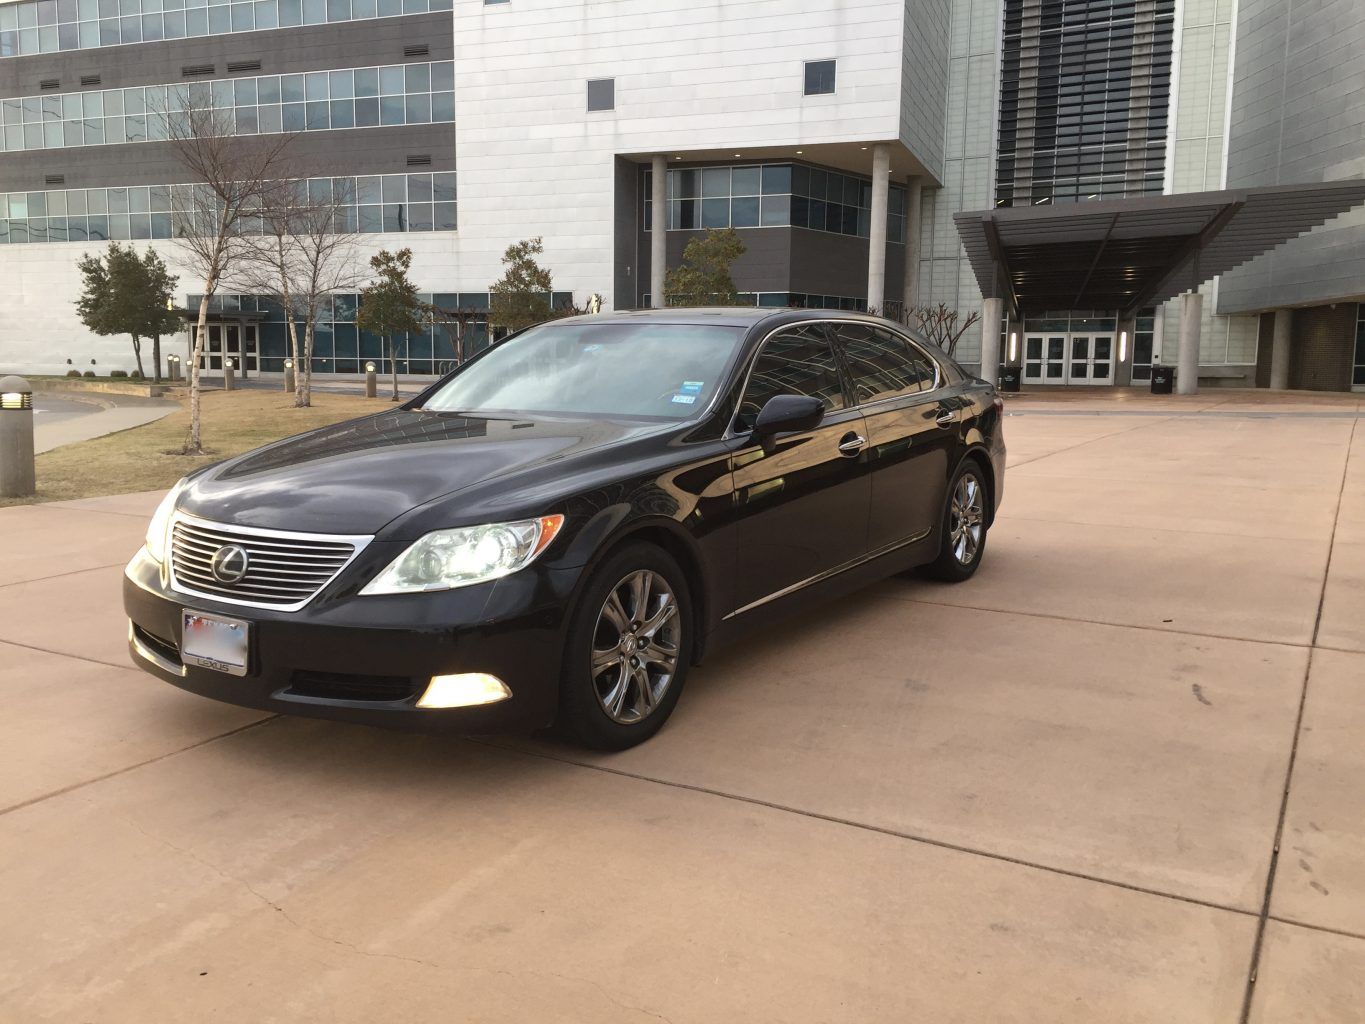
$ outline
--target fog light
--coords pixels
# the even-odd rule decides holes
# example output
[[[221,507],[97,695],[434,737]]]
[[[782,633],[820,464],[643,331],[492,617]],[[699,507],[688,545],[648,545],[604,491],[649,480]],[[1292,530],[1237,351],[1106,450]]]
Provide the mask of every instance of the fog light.
[[[483,673],[461,674],[433,676],[426,690],[418,702],[417,707],[432,709],[474,706],[492,704],[511,697],[511,691],[504,682],[495,676]]]

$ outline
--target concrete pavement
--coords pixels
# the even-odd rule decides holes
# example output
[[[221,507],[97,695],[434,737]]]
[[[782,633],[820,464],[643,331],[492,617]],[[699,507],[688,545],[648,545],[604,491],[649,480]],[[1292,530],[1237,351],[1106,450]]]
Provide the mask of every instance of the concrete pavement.
[[[1010,401],[1008,497],[978,577],[959,588],[897,578],[716,654],[693,675],[673,722],[647,746],[602,757],[536,738],[438,739],[262,715],[198,700],[127,667],[118,580],[159,494],[0,509],[0,661],[7,714],[0,722],[0,1020],[201,1021],[216,1015],[251,1021],[1154,1021],[1359,1021],[1365,989],[1365,432],[1358,402],[1235,395],[1146,401],[1129,394]]]

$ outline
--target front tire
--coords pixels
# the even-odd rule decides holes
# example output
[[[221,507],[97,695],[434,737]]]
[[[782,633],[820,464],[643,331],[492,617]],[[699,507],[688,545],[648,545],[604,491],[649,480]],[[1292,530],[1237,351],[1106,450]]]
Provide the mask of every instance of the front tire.
[[[980,464],[969,458],[959,468],[949,486],[940,531],[940,550],[937,558],[926,566],[926,573],[932,578],[947,582],[962,582],[972,577],[978,569],[985,551],[988,528],[987,504],[989,493]]]
[[[682,692],[694,644],[691,600],[685,575],[670,554],[652,545],[638,542],[613,553],[594,570],[580,598],[570,623],[562,671],[558,728],[572,739],[595,750],[623,750],[650,739],[670,716]]]

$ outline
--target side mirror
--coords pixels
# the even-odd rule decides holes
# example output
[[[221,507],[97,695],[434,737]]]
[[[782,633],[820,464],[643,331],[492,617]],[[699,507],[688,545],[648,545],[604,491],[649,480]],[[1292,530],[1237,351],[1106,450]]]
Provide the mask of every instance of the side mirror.
[[[820,399],[812,396],[777,395],[766,401],[755,422],[754,433],[762,438],[770,438],[780,433],[805,431],[813,429],[822,421],[824,409]]]

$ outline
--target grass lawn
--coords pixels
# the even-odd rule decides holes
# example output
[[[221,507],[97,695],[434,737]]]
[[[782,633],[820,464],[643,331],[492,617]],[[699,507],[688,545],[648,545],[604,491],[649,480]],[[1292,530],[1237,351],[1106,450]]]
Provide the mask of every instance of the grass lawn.
[[[189,428],[188,399],[182,400],[182,408],[157,422],[91,440],[70,444],[36,457],[37,495],[27,499],[0,499],[0,506],[72,499],[167,488],[192,469],[313,428],[391,408],[394,404],[386,399],[313,392],[311,408],[297,409],[292,404],[294,396],[283,392],[244,390],[230,392],[212,391],[202,395],[201,437],[210,454],[193,458],[173,453],[183,447]]]

